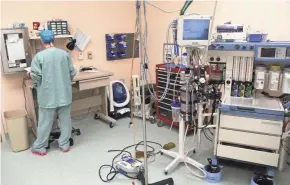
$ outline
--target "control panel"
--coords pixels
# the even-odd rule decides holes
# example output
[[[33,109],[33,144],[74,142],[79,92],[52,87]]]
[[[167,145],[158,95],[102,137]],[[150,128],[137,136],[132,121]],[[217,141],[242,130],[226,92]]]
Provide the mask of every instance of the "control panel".
[[[261,43],[257,44],[255,53],[255,57],[256,61],[270,61],[285,62],[289,62],[290,60],[290,42],[268,42],[266,43]]]
[[[265,58],[274,58],[281,59],[290,58],[290,47],[258,47],[258,56],[256,57]]]
[[[254,51],[255,47],[255,45],[254,43],[244,42],[214,42],[207,48],[210,50],[216,50],[233,51]]]

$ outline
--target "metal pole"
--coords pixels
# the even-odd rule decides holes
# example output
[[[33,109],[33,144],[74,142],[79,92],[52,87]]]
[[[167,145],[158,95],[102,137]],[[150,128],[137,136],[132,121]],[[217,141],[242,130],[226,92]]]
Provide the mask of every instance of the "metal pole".
[[[144,175],[145,181],[145,185],[148,185],[148,170],[147,153],[147,130],[146,126],[145,109],[145,86],[144,88],[145,82],[145,76],[146,70],[144,64],[145,66],[145,61],[143,57],[143,51],[144,47],[142,44],[144,41],[143,42],[142,27],[141,21],[140,8],[138,12],[139,24],[140,35],[141,47],[140,54],[141,60],[140,65],[141,71],[140,69],[141,74],[142,92],[142,117],[143,133],[144,151],[144,171],[145,169]],[[143,2],[143,6],[145,6],[145,2]],[[142,4],[139,1],[140,5]]]

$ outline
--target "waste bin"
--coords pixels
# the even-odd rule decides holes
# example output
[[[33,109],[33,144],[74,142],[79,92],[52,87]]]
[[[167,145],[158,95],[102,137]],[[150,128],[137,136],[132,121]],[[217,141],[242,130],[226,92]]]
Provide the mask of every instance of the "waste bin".
[[[11,111],[8,111],[4,112],[4,118],[5,118],[8,131],[9,138],[12,151],[17,152],[28,149],[29,147],[28,133],[28,129],[26,117],[27,115],[25,110],[15,110]]]

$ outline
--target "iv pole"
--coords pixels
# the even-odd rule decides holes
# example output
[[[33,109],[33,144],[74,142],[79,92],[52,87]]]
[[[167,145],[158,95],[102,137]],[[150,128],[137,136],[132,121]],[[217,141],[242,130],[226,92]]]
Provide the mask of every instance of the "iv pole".
[[[140,54],[141,58],[140,67],[141,79],[140,79],[142,86],[142,110],[141,108],[142,114],[142,119],[143,133],[144,151],[144,171],[145,185],[148,185],[148,170],[147,151],[147,131],[145,113],[145,87],[144,89],[145,83],[145,62],[143,56],[143,51],[144,47],[142,45],[143,40],[142,29],[141,19],[140,10],[141,5],[139,0],[137,0],[136,4],[139,27],[139,31],[140,35],[139,35],[141,43],[141,47]],[[144,3],[143,1],[143,7],[144,5],[145,1]]]
[[[139,0],[136,0],[136,11],[138,18],[138,22],[139,38],[141,45],[140,55],[141,59],[140,66],[140,73],[141,79],[140,79],[142,87],[142,120],[143,132],[144,152],[144,168],[142,172],[138,174],[137,179],[141,180],[142,185],[174,185],[174,182],[172,178],[165,179],[151,184],[148,183],[148,170],[147,149],[147,130],[146,125],[145,104],[145,87],[146,75],[146,71],[148,67],[145,57],[143,59],[144,51],[144,42],[142,33],[141,18],[140,10],[141,4]],[[145,12],[145,4],[145,0],[143,2],[144,10]]]

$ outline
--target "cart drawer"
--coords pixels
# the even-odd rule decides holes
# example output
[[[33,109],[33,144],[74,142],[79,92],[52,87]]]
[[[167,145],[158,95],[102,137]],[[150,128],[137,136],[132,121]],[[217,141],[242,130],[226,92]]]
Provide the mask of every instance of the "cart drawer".
[[[229,143],[242,145],[267,149],[275,150],[279,150],[280,145],[280,141],[281,137],[277,136],[272,136],[246,132],[236,131],[230,130],[220,129],[219,134],[219,138],[217,139],[221,142],[224,142]]]
[[[158,106],[159,115],[167,118],[168,119],[172,120],[172,111],[165,108],[159,107]]]
[[[224,114],[222,114],[220,120],[220,127],[223,128],[233,129],[236,130],[254,132],[259,133],[263,133],[272,135],[276,135],[281,136],[282,132],[283,121],[266,120],[251,118],[237,116],[233,116]]]
[[[217,150],[217,156],[226,158],[231,159],[242,161],[259,164],[266,165],[270,166],[277,167],[278,164],[279,154],[253,150],[249,149],[242,148],[230,146],[222,145],[219,144]]]
[[[79,89],[80,91],[84,90],[97,88],[99,87],[108,86],[110,82],[109,77],[106,77],[102,78],[98,78],[85,80],[79,81]]]

